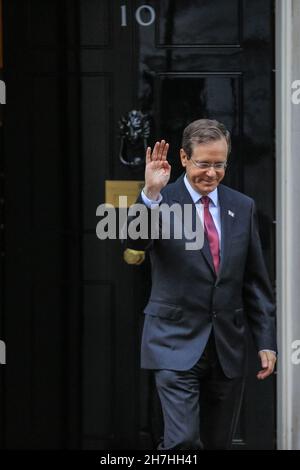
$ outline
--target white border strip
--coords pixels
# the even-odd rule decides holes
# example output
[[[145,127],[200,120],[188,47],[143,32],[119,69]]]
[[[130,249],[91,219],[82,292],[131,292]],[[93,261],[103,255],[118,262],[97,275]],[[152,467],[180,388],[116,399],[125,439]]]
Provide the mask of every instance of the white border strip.
[[[277,424],[278,448],[284,450],[290,450],[292,446],[292,366],[290,357],[292,340],[292,303],[291,280],[293,257],[291,240],[290,235],[293,229],[293,225],[291,193],[289,186],[292,173],[292,150],[291,146],[292,112],[291,105],[292,61],[292,0],[276,0],[276,179],[277,191],[276,198],[277,212],[276,216],[277,224],[276,232],[277,242],[276,256],[277,260],[277,314],[279,354],[278,359],[278,383]]]

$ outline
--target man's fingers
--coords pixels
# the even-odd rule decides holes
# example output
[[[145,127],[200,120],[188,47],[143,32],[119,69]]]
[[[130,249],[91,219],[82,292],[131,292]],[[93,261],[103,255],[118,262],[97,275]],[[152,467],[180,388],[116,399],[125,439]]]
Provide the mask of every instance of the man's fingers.
[[[260,380],[264,380],[266,377],[270,375],[269,372],[268,372],[264,370],[262,371],[261,371],[257,374],[257,378]]]
[[[150,157],[152,161],[154,161],[158,159],[158,154],[160,143],[158,142],[156,142],[154,147],[153,149],[152,156]]]
[[[267,367],[267,368],[260,371],[259,372],[257,375],[257,378],[262,380],[266,378],[267,377],[272,374],[273,370],[273,368],[271,367]]]
[[[261,380],[265,379],[266,378],[270,375],[272,374],[273,370],[272,366],[262,370],[257,374],[257,378]]]
[[[276,361],[276,356],[273,352],[269,351],[266,351],[267,363],[267,367],[272,369],[273,371]]]
[[[169,147],[169,145],[170,144],[166,143],[163,150],[162,155],[162,160],[166,160],[167,159],[167,155]]]
[[[146,164],[150,163],[151,161],[151,147],[147,147],[146,154]]]
[[[148,163],[151,161],[162,160],[166,160],[167,155],[169,147],[169,144],[164,141],[166,140],[162,140],[161,142],[157,141],[154,146],[152,154],[151,153],[151,148],[149,147],[147,148],[146,155],[146,163]]]
[[[158,156],[159,160],[162,160],[162,156],[164,151],[165,144],[165,140],[161,140],[159,147]]]
[[[267,357],[264,357],[261,361],[262,368],[265,369],[268,367],[268,361]]]
[[[165,140],[161,140],[160,142],[156,142],[153,148],[153,151],[151,155],[151,148],[152,147],[148,147],[146,153],[146,163],[148,163],[151,161],[162,160],[166,160],[169,147],[169,143],[167,145]]]

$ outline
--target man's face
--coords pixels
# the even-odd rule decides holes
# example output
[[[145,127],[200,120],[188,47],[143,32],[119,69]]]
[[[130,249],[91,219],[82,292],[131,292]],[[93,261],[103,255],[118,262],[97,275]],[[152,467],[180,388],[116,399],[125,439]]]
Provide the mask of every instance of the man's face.
[[[212,166],[206,169],[201,169],[196,166],[197,162],[214,163],[221,163],[227,161],[227,157],[228,149],[226,140],[222,138],[222,139],[212,142],[199,144],[194,147],[191,159],[188,159],[186,154],[182,148],[180,151],[180,155],[182,166],[185,167],[188,180],[193,188],[202,195],[206,195],[214,190],[219,184],[225,176],[225,169],[216,169]]]

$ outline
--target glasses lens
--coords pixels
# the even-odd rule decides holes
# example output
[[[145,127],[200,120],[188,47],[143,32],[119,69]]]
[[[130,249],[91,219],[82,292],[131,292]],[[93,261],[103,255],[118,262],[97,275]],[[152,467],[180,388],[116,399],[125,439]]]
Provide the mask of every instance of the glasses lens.
[[[214,165],[215,169],[220,170],[224,169],[226,167],[226,163],[217,163]]]
[[[220,162],[209,164],[211,163],[205,162],[196,161],[192,159],[191,159],[196,166],[201,169],[206,170],[212,167],[216,170],[222,170],[226,168],[227,164],[227,162]]]

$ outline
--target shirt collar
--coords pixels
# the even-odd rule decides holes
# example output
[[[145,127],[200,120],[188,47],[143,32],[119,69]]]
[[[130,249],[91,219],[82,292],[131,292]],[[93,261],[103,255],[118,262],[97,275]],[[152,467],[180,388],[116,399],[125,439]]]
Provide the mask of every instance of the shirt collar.
[[[184,177],[184,182],[187,189],[194,203],[200,202],[199,201],[199,199],[202,197],[201,194],[194,189],[189,182],[187,178],[187,177],[186,173]],[[208,193],[208,197],[210,198],[213,204],[217,207],[218,207],[218,188],[215,188],[212,192]]]

